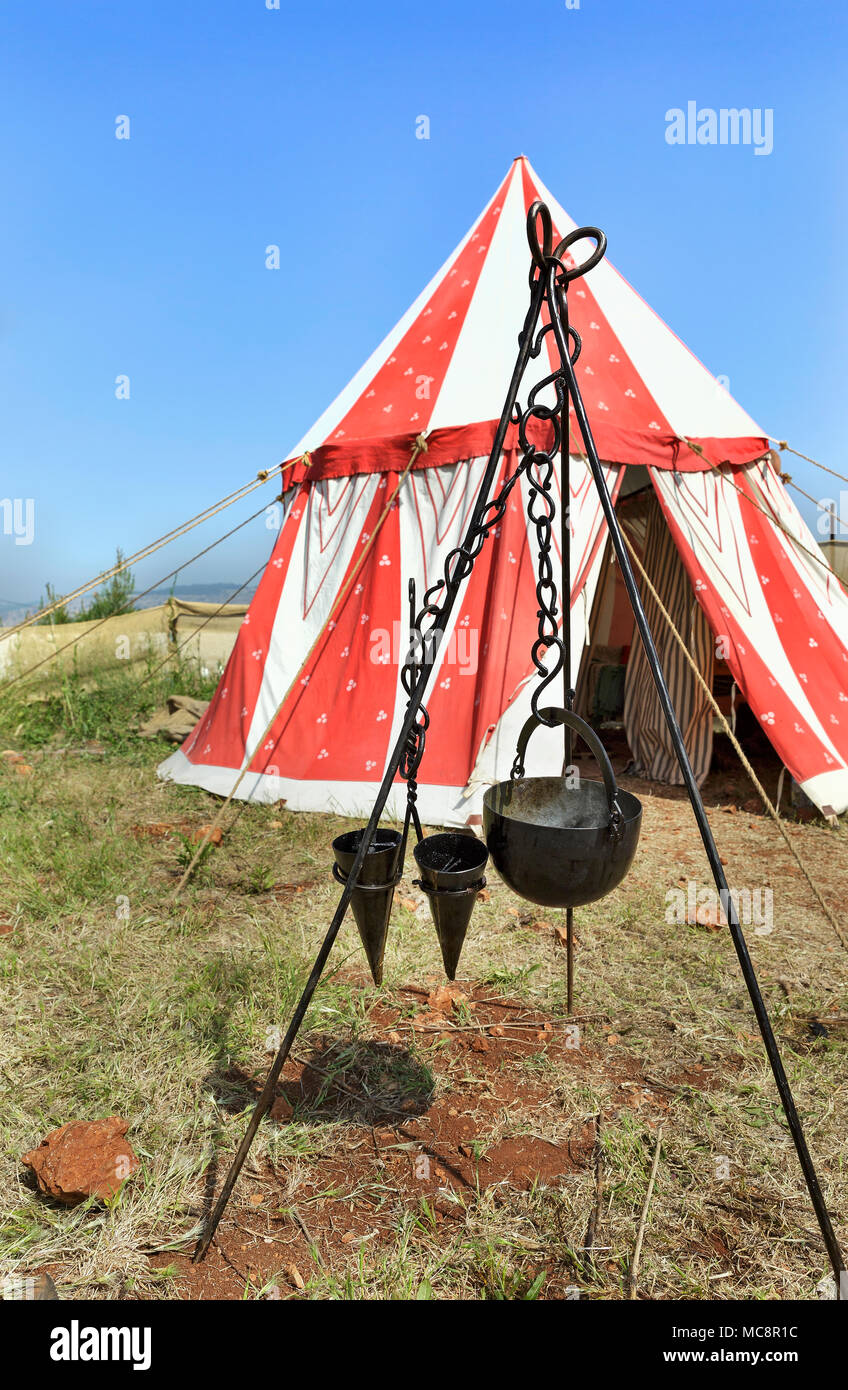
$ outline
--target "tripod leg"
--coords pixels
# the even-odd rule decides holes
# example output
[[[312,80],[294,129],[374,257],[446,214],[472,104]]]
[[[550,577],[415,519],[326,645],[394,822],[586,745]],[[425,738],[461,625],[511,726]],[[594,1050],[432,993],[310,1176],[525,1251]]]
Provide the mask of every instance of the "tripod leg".
[[[573,952],[574,944],[573,921],[573,909],[569,907],[566,911],[567,951],[567,1012],[570,1016],[573,1011]]]
[[[689,760],[684,741],[671,700],[620,528],[610,496],[565,341],[554,320],[557,340],[589,462],[640,636],[681,770],[736,952],[810,1197],[832,1266],[839,1298],[844,1281],[845,1265],[823,1196],[781,1057],[703,803]]]
[[[193,1256],[193,1264],[202,1260],[211,1242],[261,1122],[273,1102],[276,1086],[322,973],[340,925],[334,922],[327,933],[280,1048],[269,1071],[261,1093],[254,1108],[248,1128],[227,1174],[223,1187]]]

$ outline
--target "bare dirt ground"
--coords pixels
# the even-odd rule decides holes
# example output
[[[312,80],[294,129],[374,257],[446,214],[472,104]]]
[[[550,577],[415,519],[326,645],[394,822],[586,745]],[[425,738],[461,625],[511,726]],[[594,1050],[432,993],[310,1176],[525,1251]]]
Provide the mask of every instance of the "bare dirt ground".
[[[472,918],[455,992],[446,992],[436,938],[410,868],[396,895],[383,988],[370,984],[352,921],[346,924],[209,1257],[195,1266],[189,1257],[333,910],[330,840],[350,822],[259,807],[226,813],[226,833],[180,901],[171,901],[191,832],[213,816],[216,801],[197,791],[155,784],[151,748],[107,749],[89,744],[60,753],[46,746],[29,755],[30,774],[0,766],[0,824],[6,869],[0,887],[0,971],[3,1206],[0,1275],[51,1272],[63,1297],[148,1298],[542,1299],[626,1297],[633,1249],[660,1124],[663,1141],[638,1278],[641,1299],[813,1298],[828,1266],[727,930],[706,908],[675,921],[671,891],[708,888],[707,866],[683,792],[623,779],[644,802],[644,830],[634,868],[616,894],[578,912],[575,1016],[565,1016],[564,916],[517,900],[488,868],[489,887]],[[837,1231],[848,1241],[845,1141],[848,1113],[848,959],[742,775],[721,770],[710,778],[705,797],[732,888],[773,893],[773,917],[748,923],[746,933]],[[123,1114],[143,1165],[111,1207],[61,1208],[37,1192],[19,1157],[61,1122]],[[848,887],[845,833],[816,822],[788,827],[838,916]]]

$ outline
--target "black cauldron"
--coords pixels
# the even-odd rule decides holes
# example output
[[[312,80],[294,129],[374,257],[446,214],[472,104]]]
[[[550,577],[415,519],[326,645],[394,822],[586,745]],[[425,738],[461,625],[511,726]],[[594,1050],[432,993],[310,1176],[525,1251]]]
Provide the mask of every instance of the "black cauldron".
[[[494,865],[508,886],[523,899],[549,907],[573,908],[595,901],[609,893],[622,881],[634,857],[641,827],[642,805],[634,795],[617,787],[612,767],[602,743],[588,724],[570,711],[547,708],[527,720],[520,734],[512,778],[489,788],[483,798],[484,835]],[[604,782],[580,778],[576,787],[563,777],[523,778],[524,758],[529,736],[539,726],[567,725],[583,738],[599,762]]]

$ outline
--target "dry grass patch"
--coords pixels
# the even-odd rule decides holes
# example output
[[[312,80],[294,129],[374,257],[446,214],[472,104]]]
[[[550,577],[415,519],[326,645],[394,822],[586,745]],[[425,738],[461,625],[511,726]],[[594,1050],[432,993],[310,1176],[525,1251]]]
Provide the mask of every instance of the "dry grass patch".
[[[666,921],[666,891],[681,878],[709,882],[687,805],[680,795],[629,783],[646,802],[642,843],[632,873],[617,894],[577,913],[577,1034],[565,1017],[564,954],[555,935],[562,916],[521,903],[489,871],[490,896],[476,907],[460,970],[467,999],[434,1019],[428,995],[443,979],[435,934],[407,874],[396,901],[381,991],[367,983],[354,926],[346,923],[280,1086],[292,1116],[264,1123],[213,1250],[199,1269],[187,1260],[209,1199],[244,1131],[247,1115],[330,918],[337,891],[330,875],[330,842],[349,822],[259,806],[228,814],[229,829],[178,904],[171,901],[189,831],[211,821],[216,802],[201,792],[154,782],[155,748],[105,739],[101,748],[60,753],[45,739],[26,779],[0,766],[0,919],[12,927],[0,936],[0,1077],[3,1087],[0,1157],[6,1201],[0,1240],[1,1274],[50,1270],[64,1296],[134,1297],[501,1298],[622,1298],[659,1122],[664,1126],[661,1160],[641,1262],[640,1296],[652,1298],[811,1298],[828,1267],[727,933]],[[773,886],[775,930],[749,940],[831,1211],[846,1241],[848,961],[766,820],[710,809],[731,882]],[[111,1207],[60,1208],[37,1193],[18,1158],[67,1119],[125,1116],[142,1168]],[[844,833],[813,824],[791,829],[838,907],[848,886]]]

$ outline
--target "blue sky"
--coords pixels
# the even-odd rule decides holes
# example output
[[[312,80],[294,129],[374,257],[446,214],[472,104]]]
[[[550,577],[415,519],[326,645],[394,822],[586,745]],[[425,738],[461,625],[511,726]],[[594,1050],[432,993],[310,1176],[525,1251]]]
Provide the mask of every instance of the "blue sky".
[[[846,11],[844,5],[716,0],[710,3],[538,0],[538,4],[436,0],[421,5],[314,3],[267,10],[265,0],[168,1],[6,0],[0,19],[0,176],[2,180],[0,327],[0,495],[35,499],[35,536],[27,547],[0,533],[0,598],[28,602],[49,582],[65,592],[110,564],[117,544],[130,553],[283,457],[414,298],[492,194],[515,155],[523,151],[574,218],[606,229],[611,260],[763,426],[845,474],[845,165]],[[690,100],[702,106],[772,108],[775,149],[762,158],[749,147],[669,147],[664,112]],[[244,579],[263,562],[271,538],[261,519],[180,576],[180,582]],[[138,588],[152,583],[261,504],[253,498],[138,568]],[[789,470],[816,497],[832,495],[841,485],[794,459]],[[281,270],[264,268],[268,243],[281,246]],[[130,116],[131,140],[114,139],[118,115]],[[130,400],[115,400],[117,375],[130,376]],[[419,114],[431,118],[430,141],[414,138]]]

